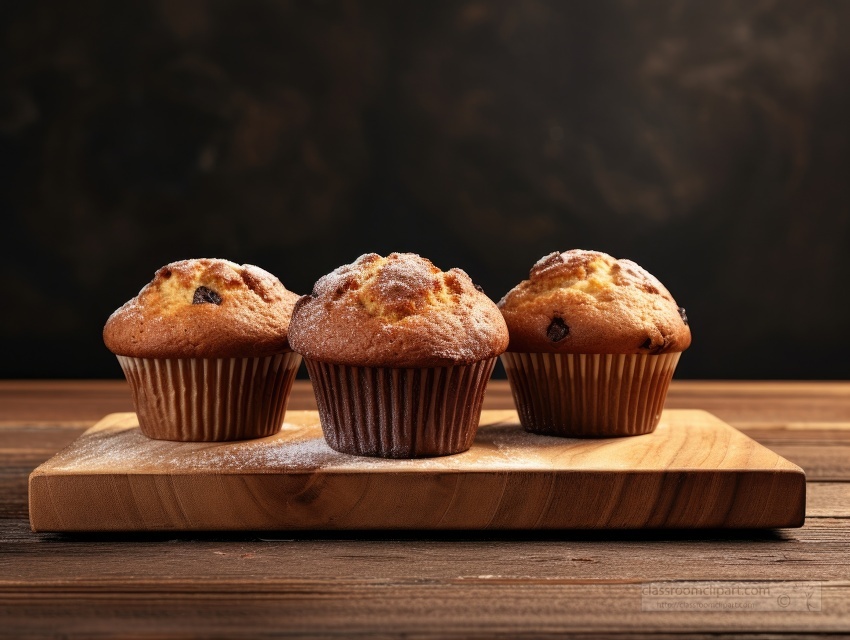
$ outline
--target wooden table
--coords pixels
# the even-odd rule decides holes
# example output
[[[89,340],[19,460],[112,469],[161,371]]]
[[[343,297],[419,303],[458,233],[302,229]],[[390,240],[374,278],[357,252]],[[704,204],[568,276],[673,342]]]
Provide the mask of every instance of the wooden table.
[[[805,469],[809,480],[807,518],[804,528],[771,531],[559,532],[535,533],[291,533],[75,536],[31,533],[27,513],[27,479],[29,472],[107,413],[132,409],[124,382],[4,382],[0,388],[0,636],[82,635],[88,637],[189,637],[379,635],[390,637],[562,635],[672,637],[706,637],[720,633],[752,637],[803,636],[850,631],[850,405],[850,383],[675,382],[667,407],[707,409]],[[811,581],[819,587],[821,600],[817,611],[643,611],[642,589],[651,581],[766,581],[781,587],[789,581]],[[511,408],[511,399],[505,381],[492,382],[485,408]],[[308,383],[297,383],[290,408],[315,408]]]

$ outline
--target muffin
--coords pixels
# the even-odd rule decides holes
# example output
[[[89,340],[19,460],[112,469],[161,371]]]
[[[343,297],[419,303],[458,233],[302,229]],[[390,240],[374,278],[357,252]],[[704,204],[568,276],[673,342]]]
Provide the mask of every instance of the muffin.
[[[442,272],[428,260],[412,253],[393,253],[386,257],[369,253],[319,279],[311,295],[302,297],[296,304],[290,328],[291,348],[303,355],[315,391],[323,432],[330,447],[341,452],[366,456],[405,458],[449,455],[469,449],[477,430],[485,388],[497,359],[508,345],[507,327],[497,307],[460,268]]]
[[[630,260],[619,260],[597,251],[574,250],[546,255],[532,267],[529,278],[510,290],[498,304],[511,334],[508,350],[502,357],[522,425],[526,430],[541,434],[580,437],[612,437],[653,432],[659,421],[669,384],[682,351],[690,345],[691,335],[685,310],[678,306],[667,289],[652,275]]]
[[[129,383],[142,433],[154,439],[185,441],[220,441],[256,438],[275,434],[281,427],[291,387],[301,358],[289,348],[288,331],[292,310],[299,296],[287,290],[275,276],[259,268],[218,259],[195,259],[171,263],[158,270],[150,283],[109,317],[103,331],[105,346],[115,353]]]

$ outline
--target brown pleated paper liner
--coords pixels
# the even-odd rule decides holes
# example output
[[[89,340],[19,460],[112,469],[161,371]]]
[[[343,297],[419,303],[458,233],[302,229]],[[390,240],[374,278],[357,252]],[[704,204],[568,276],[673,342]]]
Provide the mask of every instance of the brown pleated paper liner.
[[[475,436],[480,418],[484,393],[497,358],[492,358],[468,365],[416,369],[359,367],[329,364],[305,359],[315,393],[323,432],[329,446],[338,451],[355,455],[394,458],[412,458],[450,455],[468,450]]]
[[[205,359],[154,359],[117,356],[131,389],[141,431],[150,438],[162,440],[187,441],[222,441],[250,439],[273,435],[280,430],[294,379],[302,357],[292,352],[264,357]]]
[[[651,433],[659,422],[666,396],[680,353],[654,355],[642,354],[566,354],[505,352],[502,357],[521,423],[527,431],[540,434],[573,437],[612,437]]]

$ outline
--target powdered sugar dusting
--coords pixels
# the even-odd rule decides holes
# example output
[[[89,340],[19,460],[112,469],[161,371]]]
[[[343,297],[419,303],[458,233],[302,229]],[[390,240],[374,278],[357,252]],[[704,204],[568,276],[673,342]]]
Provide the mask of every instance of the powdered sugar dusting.
[[[161,473],[182,474],[205,473],[273,473],[387,471],[491,471],[495,467],[502,469],[551,469],[553,449],[569,448],[571,440],[528,434],[517,423],[509,422],[486,426],[480,429],[471,450],[460,454],[436,458],[401,460],[361,457],[340,453],[328,447],[317,424],[284,424],[281,432],[271,437],[248,441],[217,443],[184,443],[152,440],[143,435],[132,419],[121,423],[92,429],[49,462],[52,472],[77,473]]]

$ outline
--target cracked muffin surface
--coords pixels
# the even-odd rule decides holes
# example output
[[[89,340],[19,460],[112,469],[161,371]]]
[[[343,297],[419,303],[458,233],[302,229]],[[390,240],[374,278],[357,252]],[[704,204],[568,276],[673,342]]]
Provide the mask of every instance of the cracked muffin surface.
[[[432,367],[471,363],[497,356],[506,349],[508,341],[507,327],[496,305],[476,286],[465,272],[456,268],[443,272],[427,259],[413,253],[393,253],[386,257],[374,253],[361,255],[355,262],[340,267],[318,280],[311,295],[303,296],[296,304],[290,329],[290,341],[293,349],[307,358],[333,364],[379,367]]]
[[[678,306],[670,293],[657,278],[630,260],[616,259],[606,253],[574,249],[563,253],[555,252],[543,257],[532,267],[529,277],[506,294],[498,304],[508,326],[510,337],[509,351],[516,352],[651,354],[681,352],[690,346],[691,335],[684,309]]]
[[[289,351],[288,332],[292,310],[299,296],[285,288],[278,278],[261,268],[251,265],[240,265],[223,259],[191,259],[171,263],[159,269],[150,283],[109,317],[103,331],[105,345],[116,355],[147,358],[203,358],[260,357]]]

